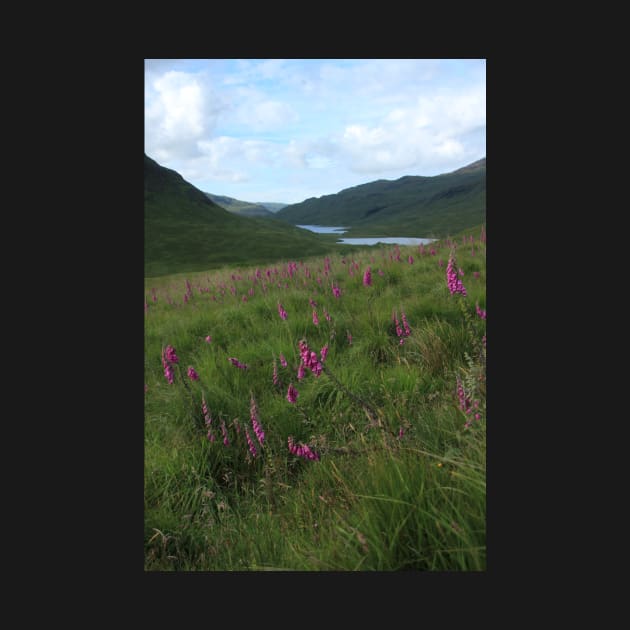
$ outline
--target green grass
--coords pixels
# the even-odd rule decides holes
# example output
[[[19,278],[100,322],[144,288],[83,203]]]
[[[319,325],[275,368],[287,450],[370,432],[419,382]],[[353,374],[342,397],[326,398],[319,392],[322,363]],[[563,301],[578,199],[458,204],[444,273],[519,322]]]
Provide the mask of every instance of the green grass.
[[[486,569],[485,516],[485,352],[479,353],[486,323],[475,314],[475,302],[485,309],[485,245],[479,243],[476,229],[474,254],[459,241],[455,254],[468,296],[450,296],[444,275],[450,247],[439,242],[435,256],[419,254],[417,247],[400,247],[400,261],[391,259],[392,247],[352,249],[350,255],[329,254],[330,273],[324,276],[325,258],[298,258],[291,278],[287,261],[264,266],[232,267],[145,279],[145,350],[145,570],[188,571],[402,571],[478,571]],[[304,338],[316,353],[327,343],[329,349],[323,373],[318,378],[308,370],[302,382],[296,379],[299,356],[298,341]],[[467,416],[459,409],[456,391],[458,377],[479,407],[480,419],[465,427]],[[322,458],[314,462],[291,454],[286,446],[289,435],[313,448]],[[176,349],[175,383],[166,382],[161,359],[162,348],[170,344]],[[264,445],[258,444],[249,418],[252,395],[265,433]],[[405,313],[412,333],[400,345],[392,315]],[[202,411],[202,395],[210,411],[215,442],[209,441]],[[282,386],[273,385],[273,362],[282,352],[289,367],[276,366]],[[289,403],[285,394],[291,381],[300,393],[296,405]],[[256,459],[248,455],[245,426],[259,451]],[[363,272],[368,265],[372,268],[372,287],[362,285]],[[241,371],[227,360],[234,356],[249,367]],[[192,382],[185,373],[193,365],[201,379]],[[225,423],[230,445],[222,444],[221,422]],[[313,324],[311,300],[315,301],[320,325]],[[331,281],[343,290],[340,299],[332,296]],[[285,322],[278,316],[278,301],[289,314]],[[189,286],[193,294],[183,301]]]

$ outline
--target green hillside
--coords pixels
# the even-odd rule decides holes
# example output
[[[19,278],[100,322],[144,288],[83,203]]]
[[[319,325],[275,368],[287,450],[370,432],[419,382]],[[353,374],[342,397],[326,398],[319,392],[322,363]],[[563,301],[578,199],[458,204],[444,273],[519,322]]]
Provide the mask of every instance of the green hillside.
[[[273,217],[274,213],[267,209],[263,205],[240,200],[226,196],[217,195],[206,192],[205,194],[216,204],[230,212],[244,216],[263,217]]]
[[[289,205],[275,215],[295,225],[308,224],[351,227],[344,236],[395,236],[406,235],[422,237],[443,237],[485,222],[486,200],[486,158],[450,173],[430,177],[416,176],[405,176],[397,180],[379,180],[343,190],[336,194],[308,199],[300,203]]]
[[[144,184],[145,188],[144,219],[144,247],[145,277],[152,277],[184,272],[200,271],[227,264],[262,264],[280,259],[323,254],[335,248],[335,236],[314,234],[306,230],[288,226],[286,222],[271,218],[252,218],[239,216],[229,212],[215,204],[202,192],[184,180],[177,172],[163,167],[144,155]]]

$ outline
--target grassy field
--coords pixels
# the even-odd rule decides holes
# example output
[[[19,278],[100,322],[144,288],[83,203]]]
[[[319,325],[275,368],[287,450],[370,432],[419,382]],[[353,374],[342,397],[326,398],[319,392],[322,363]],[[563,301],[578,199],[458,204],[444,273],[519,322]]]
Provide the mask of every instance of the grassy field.
[[[468,236],[419,247],[347,248],[348,253],[286,261],[264,266],[233,267],[145,280],[145,454],[144,477],[146,571],[478,571],[486,569],[485,236],[479,227]],[[463,285],[467,295],[449,290],[447,268],[451,255],[454,263],[449,286],[456,291]]]

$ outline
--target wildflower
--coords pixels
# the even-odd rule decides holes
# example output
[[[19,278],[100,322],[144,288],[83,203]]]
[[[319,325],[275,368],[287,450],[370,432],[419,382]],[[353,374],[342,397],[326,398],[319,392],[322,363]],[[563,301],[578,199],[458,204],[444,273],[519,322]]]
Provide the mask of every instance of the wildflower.
[[[166,359],[171,363],[178,363],[179,361],[175,350],[171,345],[167,345],[165,352]]]
[[[252,394],[251,399],[250,412],[250,416],[252,423],[253,429],[259,442],[262,446],[265,436],[264,430],[263,430],[258,417],[258,409],[254,398]]]
[[[327,344],[320,350],[321,361],[322,363],[325,361],[329,349]]]
[[[304,364],[301,360],[298,370],[297,377],[298,380],[302,380],[304,378],[305,374],[305,369]]]
[[[229,446],[229,441],[224,419],[221,422],[221,429],[223,437],[223,442],[225,446]]]
[[[254,458],[257,456],[257,451],[246,426],[244,429],[249,449],[251,453]]]
[[[313,324],[317,326],[319,323],[319,321],[317,313],[314,309],[312,312],[312,318]]]
[[[325,317],[329,322],[333,320],[332,319],[330,315],[327,311],[325,307],[324,309],[324,313]]]
[[[242,364],[238,359],[234,358],[228,358],[229,361],[236,367],[245,370],[249,368],[246,364]]]
[[[446,273],[447,277],[447,284],[451,295],[456,294],[460,294],[466,297],[467,293],[466,290],[460,279],[457,276],[455,269],[455,259],[452,253],[448,262]]]
[[[341,294],[339,287],[333,284],[331,284],[333,294],[335,298],[340,298]]]
[[[169,384],[174,384],[174,374],[172,366],[166,357],[165,353],[163,351],[162,356],[162,362],[164,370],[164,374],[166,379]]]
[[[277,386],[280,386],[280,382],[277,369],[277,365],[275,360],[274,358],[273,365],[273,384]]]
[[[406,336],[409,336],[411,331],[406,318],[404,311],[401,311],[401,315],[405,333]]]
[[[288,364],[283,354],[281,353],[279,356],[280,362],[283,367],[287,367],[288,365]]]
[[[207,438],[210,442],[214,442],[216,438],[211,428],[210,428],[207,434]]]
[[[487,315],[486,311],[480,308],[477,302],[475,306],[476,308],[476,312],[479,317],[483,320],[486,320],[487,316]]]
[[[473,276],[475,279],[479,279],[480,275],[480,272],[475,271],[474,273],[473,271]]]
[[[481,417],[479,413],[476,413],[474,416],[475,420],[480,420]]]
[[[315,376],[320,376],[323,368],[317,357],[316,353],[310,350],[307,344],[303,339],[299,343],[301,362],[301,366],[308,367]]]
[[[198,375],[192,366],[188,366],[187,374],[191,380],[195,381],[199,380],[199,376]]]
[[[401,439],[403,437],[404,433],[403,427],[400,427],[399,429],[398,438]]]
[[[471,404],[470,398],[466,394],[463,385],[458,376],[457,379],[457,393],[459,401],[459,405],[461,410],[468,414],[471,412],[470,406]]]
[[[204,395],[202,393],[202,411],[204,416],[205,424],[209,427],[210,427],[212,420]]]
[[[371,272],[371,268],[368,266],[365,272],[364,271],[363,282],[364,286],[370,286],[372,283]]]
[[[320,460],[319,454],[312,450],[309,446],[305,444],[301,444],[297,446],[295,444],[292,436],[288,436],[288,447],[290,452],[295,455],[311,460],[316,461]]]
[[[442,259],[439,259],[438,262],[439,267],[441,268],[443,267],[443,263]]]
[[[208,335],[208,336],[205,337],[205,341],[208,343],[211,343],[212,341],[212,337]]]
[[[352,336],[350,332],[348,330],[347,333],[347,338],[349,345],[352,345]]]
[[[465,274],[461,267],[459,269],[458,267],[458,272],[459,276],[462,276],[462,278]]]
[[[414,263],[414,259],[412,255],[409,255],[408,260],[409,264],[413,264]]]
[[[287,400],[291,403],[295,403],[299,395],[299,393],[294,387],[291,382],[289,386],[287,394]]]
[[[288,316],[286,312],[281,303],[278,302],[277,306],[278,308],[278,312],[281,319],[286,320]]]

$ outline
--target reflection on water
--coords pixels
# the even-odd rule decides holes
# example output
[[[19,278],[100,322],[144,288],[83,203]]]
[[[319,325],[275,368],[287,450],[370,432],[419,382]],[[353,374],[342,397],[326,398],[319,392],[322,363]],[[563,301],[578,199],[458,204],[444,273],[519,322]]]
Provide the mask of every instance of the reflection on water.
[[[388,244],[413,245],[427,244],[435,241],[437,239],[409,237],[363,237],[361,238],[343,238],[338,240],[337,243],[356,245],[374,245],[378,243]],[[298,225],[298,227],[317,233],[323,233],[330,234],[330,233],[343,234],[349,229],[345,227],[335,227],[312,225]]]

